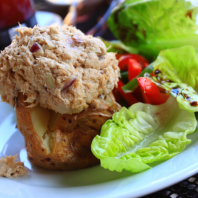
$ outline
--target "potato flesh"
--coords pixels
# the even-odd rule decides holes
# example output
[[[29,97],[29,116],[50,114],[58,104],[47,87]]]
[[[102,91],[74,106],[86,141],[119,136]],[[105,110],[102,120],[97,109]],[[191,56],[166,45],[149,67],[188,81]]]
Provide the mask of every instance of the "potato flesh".
[[[44,146],[46,149],[48,153],[50,153],[52,149],[54,142],[54,136],[53,138],[54,131],[56,128],[56,123],[58,119],[59,115],[59,114],[52,111],[44,108],[39,105],[37,105],[37,106],[31,109],[30,112],[31,118],[33,125],[33,127],[35,131],[38,135],[42,141]]]

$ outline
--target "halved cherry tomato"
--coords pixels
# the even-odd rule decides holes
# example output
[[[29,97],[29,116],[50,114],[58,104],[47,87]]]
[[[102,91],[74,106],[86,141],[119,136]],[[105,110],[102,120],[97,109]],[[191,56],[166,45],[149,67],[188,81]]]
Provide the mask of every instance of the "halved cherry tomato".
[[[161,98],[165,101],[167,101],[167,100],[169,97],[169,95],[164,93],[160,93]]]
[[[142,69],[142,68],[138,62],[134,59],[129,59],[128,62],[128,80],[130,81],[136,77],[141,73]]]
[[[116,89],[120,92],[123,97],[127,102],[130,106],[133,105],[133,104],[138,102],[138,100],[130,93],[124,93],[123,89],[122,91],[122,86],[124,86],[124,84],[120,79],[117,84],[118,86]]]
[[[147,96],[151,103],[152,104],[157,105],[162,104],[168,100],[163,97],[162,96],[160,92],[155,83],[150,80],[150,79],[144,77],[140,77],[138,78],[137,79],[138,83],[141,88],[143,92],[142,93],[146,95],[144,96]]]
[[[152,104],[150,100],[146,94],[145,94],[143,90],[141,90],[142,95],[144,102],[144,103],[148,104]]]
[[[116,55],[117,58],[119,62],[119,66],[121,70],[123,70],[127,71],[128,69],[128,60],[130,59],[134,59],[141,65],[142,69],[148,66],[149,64],[145,58],[137,54],[126,54],[122,55]]]
[[[127,55],[125,54],[116,54],[116,58],[118,61],[121,57]]]

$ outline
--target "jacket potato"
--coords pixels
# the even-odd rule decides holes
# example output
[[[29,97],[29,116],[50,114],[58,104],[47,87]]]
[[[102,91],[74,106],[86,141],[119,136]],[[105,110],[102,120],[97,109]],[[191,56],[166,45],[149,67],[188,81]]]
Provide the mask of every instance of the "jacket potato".
[[[3,101],[9,103],[12,107],[16,106],[17,122],[18,128],[25,138],[27,152],[29,160],[34,164],[48,169],[71,170],[92,166],[100,162],[91,154],[91,143],[93,138],[100,133],[101,127],[107,119],[111,118],[114,112],[119,110],[119,106],[115,101],[112,92],[117,85],[120,71],[115,53],[108,53],[105,45],[101,40],[90,35],[86,35],[75,27],[51,25],[51,26],[40,27],[36,26],[33,28],[22,27],[15,29],[19,34],[13,41],[11,45],[5,48],[0,54],[0,94]]]
[[[116,103],[113,95],[111,94],[107,95],[104,99],[98,98],[92,101],[88,108],[80,113],[71,115],[56,113],[52,110],[41,107],[39,104],[32,108],[28,108],[28,103],[24,102],[26,100],[26,96],[20,93],[17,100],[16,110],[17,118],[17,124],[18,128],[25,138],[27,152],[29,160],[34,164],[44,168],[58,170],[71,170],[84,168],[99,164],[99,160],[91,153],[91,143],[93,138],[100,133],[100,130],[105,121],[111,118],[114,112],[119,110],[120,106]]]

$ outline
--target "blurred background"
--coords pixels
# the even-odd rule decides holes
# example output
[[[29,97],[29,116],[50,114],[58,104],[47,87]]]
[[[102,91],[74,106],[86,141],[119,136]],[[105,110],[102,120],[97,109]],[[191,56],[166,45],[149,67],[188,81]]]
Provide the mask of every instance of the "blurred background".
[[[114,38],[112,34],[109,30],[105,22],[108,18],[112,10],[115,6],[124,0],[6,0],[0,0],[0,51],[10,44],[15,34],[14,28],[18,27],[20,22],[21,27],[22,26],[32,27],[37,24],[41,27],[55,23],[60,25],[63,24],[72,25],[83,31],[84,33],[89,34],[96,36],[100,36],[107,40],[113,40]]]
[[[41,27],[55,23],[60,25],[63,24],[72,25],[83,31],[84,33],[93,35],[94,36],[99,36],[107,40],[113,40],[115,39],[113,35],[109,30],[106,24],[106,20],[107,20],[113,8],[125,0],[0,0],[0,51],[10,44],[15,34],[14,28],[18,27],[20,22],[21,27],[22,26],[32,27],[37,24]],[[198,6],[198,0],[190,0],[194,5]]]

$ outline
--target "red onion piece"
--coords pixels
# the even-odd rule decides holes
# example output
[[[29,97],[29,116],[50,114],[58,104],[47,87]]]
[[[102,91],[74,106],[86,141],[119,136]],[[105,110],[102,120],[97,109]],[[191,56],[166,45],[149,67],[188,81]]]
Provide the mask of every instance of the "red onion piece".
[[[66,81],[64,85],[61,89],[61,91],[67,89],[69,87],[76,81],[77,77],[74,75],[72,75],[70,79],[67,81]]]
[[[102,70],[98,71],[102,74],[104,74],[104,71]]]
[[[49,93],[46,86],[43,85],[43,87],[47,93]]]
[[[36,42],[31,46],[30,51],[30,52],[34,53],[41,49],[41,46]]]

